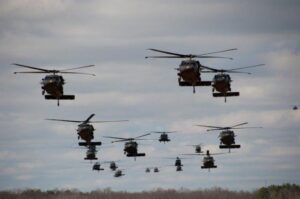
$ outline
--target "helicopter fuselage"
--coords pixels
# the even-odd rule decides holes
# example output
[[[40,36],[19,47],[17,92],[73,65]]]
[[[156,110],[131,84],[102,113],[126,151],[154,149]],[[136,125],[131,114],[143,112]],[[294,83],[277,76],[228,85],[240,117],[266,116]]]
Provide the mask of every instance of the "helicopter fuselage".
[[[226,131],[222,131],[219,136],[220,138],[221,145],[222,144],[223,144],[228,146],[236,144],[235,143],[235,135],[233,131],[229,130],[224,130]]]
[[[175,161],[175,162],[174,166],[178,167],[179,166],[183,166],[181,162],[181,159],[177,158]]]
[[[44,96],[45,92],[50,95],[54,97],[59,98],[62,96],[63,96],[63,86],[65,83],[65,82],[62,76],[53,74],[54,75],[48,75],[43,78],[41,82],[42,86],[43,94]]]
[[[98,171],[103,170],[105,169],[100,167],[102,166],[98,163],[95,163],[93,166],[93,170],[97,170]]]
[[[163,132],[160,136],[159,141],[162,142],[168,142],[171,140],[168,138],[168,134],[164,133]]]
[[[221,93],[226,94],[226,93],[231,91],[231,79],[229,75],[227,74],[218,74],[214,76],[212,83],[213,91],[215,90]]]
[[[124,175],[126,175],[122,173],[122,170],[117,170],[114,175],[114,177],[120,177]]]
[[[86,153],[86,157],[85,160],[97,160],[96,154],[97,152],[96,147],[97,146],[91,145],[87,147],[89,148],[88,149]]]
[[[90,141],[94,139],[94,130],[95,130],[93,126],[93,125],[85,123],[78,125],[77,131],[78,137],[78,138],[82,138],[80,139],[84,140],[89,143]]]
[[[200,74],[201,66],[199,61],[189,59],[189,60],[183,60],[179,66],[178,71],[179,81],[181,81],[181,79],[186,82],[192,85],[192,86],[196,86],[199,81],[200,83],[201,79]]]
[[[127,142],[126,142],[124,146],[124,154],[137,155],[138,153],[138,146],[137,142],[131,141]]]
[[[216,168],[216,165],[214,163],[214,158],[211,156],[207,156],[203,158],[203,164],[202,168]]]
[[[111,162],[110,164],[110,168],[113,172],[114,171],[118,168],[115,162]]]
[[[201,152],[201,147],[200,146],[196,146],[195,149],[195,153],[201,153],[202,151]]]

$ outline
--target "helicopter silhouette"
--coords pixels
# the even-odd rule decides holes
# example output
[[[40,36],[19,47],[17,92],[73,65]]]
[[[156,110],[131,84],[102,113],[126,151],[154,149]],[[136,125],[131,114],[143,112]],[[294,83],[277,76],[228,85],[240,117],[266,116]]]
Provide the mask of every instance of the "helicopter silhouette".
[[[293,105],[293,109],[292,107],[293,110],[298,110],[298,106],[300,105]]]
[[[240,127],[240,126],[248,124],[248,122],[243,122],[245,123],[242,123],[227,127],[212,126],[204,125],[195,125],[197,126],[210,128],[206,130],[209,131],[220,131],[221,129],[220,135],[219,133],[220,143],[219,148],[221,149],[228,148],[230,153],[230,149],[236,148],[240,148],[240,145],[236,145],[235,143],[235,139],[236,135],[233,133],[235,132],[230,129],[240,129],[259,128],[263,128],[261,127]]]
[[[105,161],[102,163],[109,163],[110,164],[109,167],[111,170],[112,171],[116,171],[116,170],[118,167],[116,163],[118,161]]]
[[[117,177],[121,177],[125,175],[122,171],[122,170],[119,169],[115,171],[114,176],[114,177],[119,178]]]
[[[203,159],[203,166],[202,164],[201,169],[208,169],[209,172],[211,170],[209,169],[217,168],[217,165],[215,165],[215,161],[212,155],[216,155],[227,154],[225,153],[210,153],[209,149],[208,151],[207,149],[206,154],[201,154],[197,153],[193,154],[181,154],[184,155],[199,155],[204,156]]]
[[[89,145],[85,147],[87,147],[86,158],[85,156],[84,160],[90,160],[92,163],[92,160],[97,160],[98,158],[96,156],[97,152],[98,152],[95,145]]]
[[[51,75],[47,75],[43,78],[41,82],[42,86],[42,95],[44,95],[46,100],[57,100],[57,106],[59,106],[59,100],[73,100],[75,99],[75,95],[64,95],[63,88],[64,83],[65,85],[65,81],[63,77],[59,75],[57,75],[58,73],[63,74],[73,74],[90,75],[95,76],[95,74],[86,73],[78,72],[72,72],[72,70],[74,70],[91,67],[96,66],[94,65],[90,65],[78,67],[59,70],[54,69],[52,70],[41,68],[26,65],[14,63],[13,65],[25,68],[33,69],[35,71],[28,71],[14,72],[14,74],[20,74],[18,73],[29,74],[35,74],[52,73]],[[47,95],[44,94],[47,93]]]
[[[263,66],[266,64],[257,64],[259,65],[255,65],[243,67],[228,69],[217,69],[205,66],[201,66],[204,67],[206,69],[208,69],[208,71],[204,71],[202,72],[209,73],[219,73],[215,75],[212,81],[212,87],[213,97],[224,97],[224,101],[226,102],[226,98],[229,97],[238,96],[241,94],[238,92],[231,92],[231,83],[232,81],[230,75],[226,73],[237,73],[250,74],[252,73],[239,71],[240,70],[248,68],[259,67],[259,66]],[[218,92],[213,92],[216,91]]]
[[[197,144],[195,145],[186,145],[189,146],[193,146],[195,149],[195,153],[203,153],[202,148],[202,144]]]
[[[195,93],[195,87],[198,86],[211,86],[211,81],[202,81],[201,78],[201,73],[203,69],[205,69],[206,68],[202,66],[198,60],[194,60],[193,58],[214,58],[233,59],[229,57],[211,56],[208,55],[213,54],[230,51],[237,50],[236,48],[213,52],[196,55],[194,54],[182,54],[165,51],[151,48],[147,50],[149,50],[165,54],[167,54],[167,56],[147,56],[144,58],[174,58],[187,59],[182,61],[178,68],[175,69],[178,71],[178,80],[179,86],[192,86],[193,88],[193,93]]]
[[[99,171],[97,172],[104,170],[104,168],[102,168],[100,162],[95,162],[92,168],[94,170]]]
[[[123,120],[105,121],[90,121],[93,116],[94,118],[95,114],[91,114],[87,119],[82,121],[76,120],[55,119],[45,119],[47,120],[54,121],[69,122],[76,123],[80,123],[77,129],[78,139],[81,139],[85,141],[86,142],[80,142],[79,144],[80,146],[93,145],[101,145],[101,142],[91,142],[94,138],[94,130],[95,130],[92,124],[90,123],[101,123],[120,122],[125,122],[129,120]]]
[[[168,134],[177,132],[175,131],[168,131],[170,132],[162,131],[155,131],[151,133],[159,133],[160,135],[159,140],[158,138],[159,142],[165,142],[163,143],[171,141],[168,136]]]
[[[108,138],[117,139],[116,141],[112,141],[112,143],[119,142],[125,142],[124,147],[124,155],[125,153],[127,157],[133,157],[135,158],[139,156],[144,156],[147,154],[143,153],[138,153],[138,143],[134,141],[137,140],[144,140],[139,138],[144,137],[150,135],[150,133],[148,133],[132,138],[125,138],[109,136],[104,136],[102,137]]]

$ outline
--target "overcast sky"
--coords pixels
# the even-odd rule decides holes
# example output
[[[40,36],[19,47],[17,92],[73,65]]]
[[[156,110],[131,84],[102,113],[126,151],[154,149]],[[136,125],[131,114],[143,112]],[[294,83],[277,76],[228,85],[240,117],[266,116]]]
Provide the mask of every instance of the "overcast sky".
[[[300,73],[300,2],[296,0],[255,0],[251,1],[191,0],[142,1],[138,0],[81,1],[77,0],[0,0],[0,94],[0,127],[1,131],[0,152],[0,189],[38,188],[42,189],[65,188],[75,188],[85,191],[110,187],[114,190],[139,191],[157,188],[187,188],[191,189],[219,187],[237,190],[251,190],[265,185],[287,183],[300,183],[300,111],[292,111],[292,105],[300,105],[299,77]],[[253,75],[232,74],[232,91],[240,91],[240,97],[229,98],[225,104],[223,98],[213,98],[209,87],[196,89],[196,94],[192,94],[192,88],[178,86],[176,70],[181,60],[144,59],[148,55],[158,55],[147,48],[156,48],[185,54],[192,53],[198,54],[237,47],[239,51],[227,52],[221,55],[233,57],[235,60],[209,59],[199,60],[204,65],[217,68],[241,67],[263,63],[267,66],[247,70]],[[106,166],[105,171],[99,173],[91,171],[92,165],[84,161],[85,150],[77,147],[76,124],[46,121],[45,118],[83,120],[93,113],[97,114],[93,120],[108,120],[129,119],[127,123],[96,124],[95,139],[108,144],[101,147],[97,157],[101,160],[118,160],[126,175],[116,180]],[[242,146],[229,154],[215,156],[218,167],[210,172],[201,169],[202,157],[183,160],[184,171],[178,174],[172,166],[175,161],[165,158],[193,152],[193,148],[185,145],[202,143],[204,149],[220,153],[218,132],[206,132],[205,128],[195,127],[196,124],[228,126],[248,121],[249,126],[263,126],[263,129],[236,130],[236,142]],[[76,94],[76,101],[62,101],[60,107],[56,107],[56,101],[45,101],[41,93],[40,82],[44,75],[13,75],[20,69],[11,63],[17,63],[52,69],[60,69],[92,64],[97,66],[82,71],[95,73],[97,77],[70,75],[63,75],[66,81],[65,94]],[[171,135],[172,142],[164,144],[154,141],[142,141],[138,150],[148,155],[134,160],[123,155],[123,143],[109,144],[110,140],[101,136],[137,136],[155,130],[173,130],[179,132]],[[145,174],[144,169],[148,166],[158,166],[162,168],[159,174]],[[214,76],[210,74],[203,74],[202,78],[209,81]],[[148,138],[158,138],[155,133]]]

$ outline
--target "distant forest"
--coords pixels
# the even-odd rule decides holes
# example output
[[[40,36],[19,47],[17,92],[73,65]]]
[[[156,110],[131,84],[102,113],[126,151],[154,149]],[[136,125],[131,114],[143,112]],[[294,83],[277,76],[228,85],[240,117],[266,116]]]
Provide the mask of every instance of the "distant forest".
[[[196,190],[192,191],[187,189],[174,190],[170,190],[158,189],[151,191],[138,192],[134,193],[128,192],[116,192],[112,191],[108,188],[101,190],[97,190],[89,192],[81,192],[77,190],[56,190],[42,191],[37,189],[33,189],[8,191],[0,191],[0,198],[3,199],[72,199],[94,199],[98,198],[105,199],[199,199],[203,198],[208,199],[238,199],[242,198],[251,199],[300,199],[300,186],[295,184],[284,184],[282,185],[272,185],[267,187],[263,187],[259,189],[252,192],[238,191],[231,191],[219,188],[206,189],[202,190]]]

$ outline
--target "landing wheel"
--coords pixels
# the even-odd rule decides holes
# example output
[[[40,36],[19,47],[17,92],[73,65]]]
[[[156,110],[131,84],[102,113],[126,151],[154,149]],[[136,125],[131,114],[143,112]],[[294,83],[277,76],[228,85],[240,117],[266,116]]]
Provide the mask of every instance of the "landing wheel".
[[[57,105],[58,106],[60,106],[59,100],[58,98]]]
[[[193,93],[195,93],[195,86],[193,86]]]

